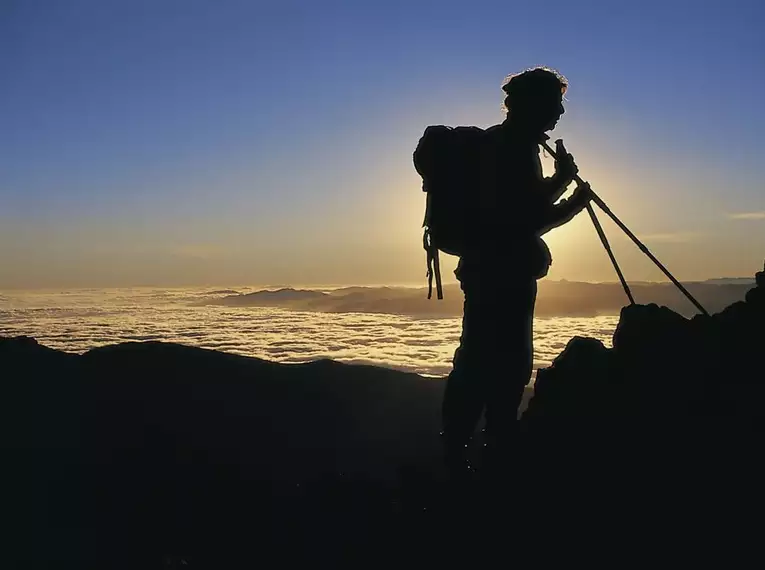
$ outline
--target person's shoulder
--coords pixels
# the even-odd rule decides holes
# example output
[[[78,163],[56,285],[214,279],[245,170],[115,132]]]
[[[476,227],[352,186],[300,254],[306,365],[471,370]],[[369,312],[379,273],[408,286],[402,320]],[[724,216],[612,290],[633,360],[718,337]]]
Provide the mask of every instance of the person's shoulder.
[[[505,128],[504,130],[501,124],[497,124],[491,126],[484,129],[484,133],[490,138],[497,139],[503,138],[505,135]]]
[[[503,131],[500,125],[493,125],[488,127],[479,129],[476,133],[484,145],[496,145],[501,144],[503,137]]]

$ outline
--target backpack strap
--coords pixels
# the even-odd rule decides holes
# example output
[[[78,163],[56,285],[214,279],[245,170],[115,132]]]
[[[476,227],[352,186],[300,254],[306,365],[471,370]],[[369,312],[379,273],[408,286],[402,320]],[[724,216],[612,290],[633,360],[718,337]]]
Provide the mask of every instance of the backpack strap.
[[[436,282],[437,296],[439,300],[443,300],[443,292],[441,275],[440,268],[439,252],[437,248],[434,248],[433,260],[435,277]]]

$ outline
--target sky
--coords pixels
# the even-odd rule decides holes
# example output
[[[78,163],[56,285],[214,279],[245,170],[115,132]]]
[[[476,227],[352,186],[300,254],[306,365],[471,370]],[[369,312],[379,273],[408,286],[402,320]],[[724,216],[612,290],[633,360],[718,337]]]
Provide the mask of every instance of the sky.
[[[555,68],[570,80],[565,115],[551,136],[564,139],[583,177],[627,225],[681,281],[755,274],[765,259],[765,187],[758,145],[765,131],[765,4],[757,0],[568,1],[522,2],[503,1],[171,0],[0,0],[0,288],[217,285],[425,284],[425,258],[421,243],[424,197],[410,154],[427,124],[490,126],[503,120],[501,83],[507,75],[539,64]],[[546,236],[554,259],[548,279],[612,281],[617,277],[585,213]],[[667,280],[604,215],[600,217],[628,280]],[[456,259],[446,258],[443,272],[448,282]]]

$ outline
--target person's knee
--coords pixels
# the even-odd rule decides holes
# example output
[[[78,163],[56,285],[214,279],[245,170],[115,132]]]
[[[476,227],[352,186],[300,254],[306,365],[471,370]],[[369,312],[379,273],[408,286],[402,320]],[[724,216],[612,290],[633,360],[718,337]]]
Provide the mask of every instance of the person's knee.
[[[459,348],[455,354],[454,365],[455,373],[460,374],[462,370],[466,370],[474,372],[481,371],[493,372],[501,366],[502,352],[499,346],[487,339],[475,339],[471,342],[465,343]]]

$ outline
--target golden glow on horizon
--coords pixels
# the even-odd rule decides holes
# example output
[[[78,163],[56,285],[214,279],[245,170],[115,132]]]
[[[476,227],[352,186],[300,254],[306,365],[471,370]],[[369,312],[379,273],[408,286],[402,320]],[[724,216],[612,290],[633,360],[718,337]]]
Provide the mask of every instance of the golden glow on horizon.
[[[390,138],[380,139],[361,181],[347,180],[343,183],[354,190],[320,208],[289,208],[281,204],[260,203],[248,193],[234,210],[210,208],[203,217],[191,218],[158,212],[152,217],[66,221],[6,222],[0,226],[0,288],[147,286],[179,286],[218,283],[280,284],[319,283],[338,285],[398,284],[425,285],[425,256],[422,246],[422,225],[425,203],[420,180],[411,163],[412,126],[393,126]],[[574,123],[575,138],[560,132],[577,161],[581,174],[610,207],[681,281],[750,275],[762,266],[765,231],[761,206],[739,211],[706,188],[705,200],[682,201],[693,181],[682,178],[688,169],[681,163],[676,171],[666,171],[670,160],[629,145],[626,135]],[[548,280],[616,281],[616,275],[585,212],[568,224],[544,235],[554,255]],[[667,280],[608,218],[596,209],[628,280]],[[442,256],[443,281],[452,283],[456,257]],[[543,153],[539,155],[546,175],[552,174],[554,161]],[[452,124],[468,124],[473,109],[466,109],[462,122],[457,116]],[[618,144],[608,145],[618,135]]]

